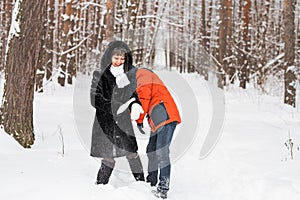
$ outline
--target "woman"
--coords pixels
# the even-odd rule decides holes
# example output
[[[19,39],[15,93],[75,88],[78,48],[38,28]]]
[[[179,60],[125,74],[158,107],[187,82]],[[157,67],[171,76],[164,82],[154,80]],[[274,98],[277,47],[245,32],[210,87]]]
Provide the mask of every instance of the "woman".
[[[137,95],[135,91],[136,87],[136,81],[135,77],[136,69],[132,64],[132,55],[130,49],[124,42],[118,41],[113,41],[108,46],[102,57],[100,68],[94,71],[90,93],[91,101],[92,106],[96,108],[96,114],[93,126],[92,135],[91,156],[95,157],[102,158],[101,166],[98,172],[96,184],[107,184],[115,165],[115,160],[113,158],[125,156],[128,160],[133,175],[137,181],[144,181],[144,175],[141,161],[137,152],[138,148],[131,121],[137,119],[139,115],[141,107]],[[122,111],[119,109],[121,105],[129,105]],[[126,102],[130,102],[130,104],[125,104]]]

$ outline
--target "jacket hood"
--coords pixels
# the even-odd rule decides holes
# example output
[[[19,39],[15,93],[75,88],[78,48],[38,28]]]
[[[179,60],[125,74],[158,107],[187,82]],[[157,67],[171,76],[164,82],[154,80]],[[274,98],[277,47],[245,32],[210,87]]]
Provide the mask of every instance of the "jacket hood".
[[[127,44],[121,41],[114,41],[110,42],[103,55],[101,59],[101,69],[104,70],[111,65],[112,57],[112,53],[115,48],[122,48],[126,50],[125,56],[124,71],[127,72],[132,64],[132,53],[130,49]]]

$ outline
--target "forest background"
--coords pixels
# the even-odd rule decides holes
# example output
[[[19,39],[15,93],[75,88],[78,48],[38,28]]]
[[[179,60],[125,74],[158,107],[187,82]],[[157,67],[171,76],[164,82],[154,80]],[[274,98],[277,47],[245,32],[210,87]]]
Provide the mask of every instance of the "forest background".
[[[101,54],[109,42],[116,39],[125,41],[133,51],[134,64],[139,67],[147,67],[155,69],[164,68],[175,68],[181,73],[190,73],[197,72],[207,80],[213,79],[218,87],[225,89],[232,84],[236,84],[240,87],[246,89],[253,86],[262,92],[271,93],[277,90],[282,91],[283,102],[294,107],[298,106],[296,92],[299,85],[300,71],[300,0],[187,0],[142,0],[138,1],[128,0],[93,0],[89,1],[79,0],[0,0],[0,59],[1,85],[3,92],[0,109],[0,123],[5,132],[11,135],[24,147],[29,148],[34,143],[33,110],[34,92],[41,92],[51,82],[55,82],[63,87],[69,84],[73,84],[78,74],[90,74],[98,65]],[[155,60],[164,58],[163,66],[157,66]],[[276,85],[267,84],[269,79],[278,80]]]

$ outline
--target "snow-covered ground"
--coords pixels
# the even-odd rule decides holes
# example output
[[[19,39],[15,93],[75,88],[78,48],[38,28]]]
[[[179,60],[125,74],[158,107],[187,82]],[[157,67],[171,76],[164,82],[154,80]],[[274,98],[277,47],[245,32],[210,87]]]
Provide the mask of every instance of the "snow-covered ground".
[[[174,139],[180,138],[181,134],[186,134],[189,141],[176,144],[171,147],[174,153],[183,144],[183,151],[176,154],[172,166],[171,189],[169,193],[169,199],[186,200],[279,200],[287,199],[292,200],[300,200],[300,111],[282,104],[280,97],[261,94],[254,89],[244,90],[233,87],[225,91],[224,117],[213,123],[213,101],[220,96],[213,96],[208,85],[197,74],[183,74],[181,79],[174,81],[188,84],[192,90],[192,94],[185,95],[182,101],[181,96],[177,96],[183,116],[183,123],[179,126]],[[43,94],[35,94],[35,129],[36,141],[31,149],[24,149],[11,137],[0,130],[0,199],[22,200],[37,200],[70,199],[74,200],[91,199],[130,200],[134,199],[145,200],[157,199],[151,194],[152,187],[143,182],[135,182],[129,171],[129,167],[125,158],[117,158],[117,165],[107,186],[93,185],[100,165],[99,161],[89,156],[89,142],[93,117],[93,111],[88,101],[88,80],[77,78],[76,87],[70,86],[64,89],[54,85],[49,85]],[[212,123],[220,125],[220,137],[214,149],[204,159],[200,159],[200,151]],[[141,157],[146,170],[145,146],[148,136],[143,136],[137,133]],[[290,137],[293,144],[293,160],[290,152],[285,144]],[[186,91],[187,85],[183,84],[183,88],[175,88],[171,89],[174,95],[179,91]],[[160,72],[162,77],[168,77],[168,72]],[[192,110],[190,114],[185,109],[190,109],[196,111],[197,117]],[[195,127],[186,128],[185,123]],[[193,104],[194,98],[198,105]],[[190,103],[185,99],[192,99]],[[196,122],[189,124],[188,121]]]

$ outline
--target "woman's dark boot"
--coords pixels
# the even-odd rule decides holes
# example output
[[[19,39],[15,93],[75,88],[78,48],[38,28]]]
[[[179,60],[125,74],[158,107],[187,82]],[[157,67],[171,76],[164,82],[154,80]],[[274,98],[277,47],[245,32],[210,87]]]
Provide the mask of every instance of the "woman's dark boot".
[[[96,184],[98,185],[99,184],[107,184],[112,173],[115,163],[110,162],[103,160],[102,159],[102,163],[100,168],[98,172]]]
[[[137,154],[137,156],[133,158],[129,158],[127,157],[130,167],[131,170],[133,175],[137,182],[138,181],[145,181],[143,170],[143,167],[139,156]]]

